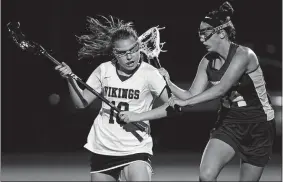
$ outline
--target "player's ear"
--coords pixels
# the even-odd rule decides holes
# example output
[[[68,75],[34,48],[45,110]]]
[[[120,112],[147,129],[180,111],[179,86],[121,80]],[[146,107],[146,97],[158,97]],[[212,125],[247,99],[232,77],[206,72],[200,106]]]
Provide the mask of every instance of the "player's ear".
[[[220,31],[219,35],[221,39],[225,38],[226,32],[224,30],[220,30]]]

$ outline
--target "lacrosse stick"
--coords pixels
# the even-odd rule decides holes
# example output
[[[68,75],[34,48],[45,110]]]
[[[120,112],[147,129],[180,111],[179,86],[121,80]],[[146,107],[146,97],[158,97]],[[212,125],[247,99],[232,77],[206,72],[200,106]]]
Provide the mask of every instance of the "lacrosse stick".
[[[148,30],[145,32],[140,36],[139,35],[139,40],[141,44],[141,49],[140,51],[147,55],[150,64],[159,69],[161,66],[160,62],[158,58],[160,52],[167,52],[164,50],[162,50],[162,48],[165,43],[160,43],[160,35],[159,30],[163,29],[165,28],[158,28],[158,25],[157,27],[153,27]],[[172,96],[172,92],[164,76],[164,79],[166,83],[166,89],[169,96],[170,97]],[[175,112],[176,111],[181,112],[181,107],[177,105],[174,105]]]
[[[62,64],[58,61],[47,52],[42,46],[35,42],[31,41],[27,41],[24,34],[21,32],[20,28],[20,24],[18,21],[16,24],[12,24],[11,22],[7,24],[7,27],[12,38],[16,45],[20,47],[22,50],[30,52],[36,55],[42,55],[46,57],[50,60],[55,64],[57,65],[61,65]],[[91,87],[89,85],[82,81],[83,80],[73,73],[67,76],[79,82],[80,83],[91,92],[108,105],[112,109],[118,113],[122,112],[115,105],[102,96],[96,91]],[[146,131],[147,127],[148,127],[145,123],[139,122],[135,122],[131,124],[133,124],[139,129],[142,131]],[[144,139],[134,130],[129,131],[141,142]],[[81,95],[82,94],[77,94],[81,97],[80,98],[86,106],[87,102]],[[78,90],[75,91],[78,92]]]

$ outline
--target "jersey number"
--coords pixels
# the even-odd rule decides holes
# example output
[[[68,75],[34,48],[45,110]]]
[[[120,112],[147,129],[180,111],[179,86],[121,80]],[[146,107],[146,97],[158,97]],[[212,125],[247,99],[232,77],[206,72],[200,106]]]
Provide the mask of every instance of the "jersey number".
[[[129,111],[129,104],[125,102],[119,102],[117,106],[118,109],[122,111]],[[114,115],[114,111],[112,108],[110,111],[110,117],[109,122],[110,124],[114,124],[114,117],[113,119]],[[116,122],[121,125],[123,125],[127,123],[123,121],[121,121],[117,116],[116,118]],[[111,103],[116,106],[116,105],[115,101],[112,101]]]

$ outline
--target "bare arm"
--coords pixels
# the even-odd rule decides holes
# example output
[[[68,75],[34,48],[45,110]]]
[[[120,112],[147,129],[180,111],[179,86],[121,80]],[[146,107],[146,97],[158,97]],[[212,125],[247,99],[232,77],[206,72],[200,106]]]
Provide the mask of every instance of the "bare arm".
[[[72,79],[67,79],[68,81],[68,85],[71,98],[73,102],[77,108],[85,108],[97,98],[97,96],[96,96],[88,90],[86,89],[82,90],[78,85],[76,81]],[[86,102],[85,104],[82,100],[82,97]],[[80,97],[79,95],[80,93]]]
[[[140,113],[133,112],[129,112],[125,111],[120,113],[120,119],[124,120],[126,122],[135,122],[140,121],[153,120],[165,117],[167,116],[167,113],[166,108],[169,106],[168,101],[168,94],[165,88],[166,83],[162,76],[159,74],[157,68],[146,73],[148,85],[148,88],[150,92],[157,96],[159,95],[159,97],[163,102],[164,104],[156,108]]]
[[[166,108],[169,106],[168,101],[168,95],[166,91],[167,90],[164,90],[161,95],[160,98],[164,103],[164,104],[158,107],[146,112],[140,113],[140,116],[139,121],[149,120],[153,120],[162,118],[167,116],[167,113]]]
[[[189,90],[185,90],[180,88],[168,79],[167,80],[169,86],[173,94],[177,97],[183,100],[186,100],[193,96],[198,94],[204,91],[206,88],[208,84],[208,80],[206,70],[208,62],[209,61],[205,58],[203,58],[200,63],[195,77],[193,82]]]
[[[224,95],[239,79],[242,75],[242,74],[246,72],[250,62],[250,57],[254,56],[254,53],[250,52],[241,52],[241,53],[234,56],[227,70],[220,81],[220,83],[203,92],[202,93],[191,98],[185,101],[184,105],[192,105],[212,100]]]
[[[73,102],[77,108],[83,108],[87,107],[90,103],[92,103],[96,96],[88,90],[87,89],[83,90],[80,88],[75,80],[71,78],[66,77],[72,73],[72,72],[70,68],[67,64],[63,63],[61,64],[63,65],[56,66],[55,69],[59,71],[62,77],[67,79],[69,91],[70,91],[70,95]],[[101,85],[98,84],[100,83],[97,75],[101,74],[100,73],[100,69],[98,67],[91,75],[88,79],[87,84],[94,88],[99,89],[101,89]],[[83,100],[87,102],[84,103]],[[97,90],[95,91],[99,91],[100,92],[101,91]]]
[[[164,104],[158,107],[148,111],[142,113],[138,113],[126,111],[122,111],[119,116],[122,120],[128,123],[131,122],[135,122],[149,120],[154,120],[162,118],[167,116],[167,113],[166,108],[170,105],[166,102],[168,102],[168,95],[165,89],[164,90],[160,96],[160,98],[164,103]]]

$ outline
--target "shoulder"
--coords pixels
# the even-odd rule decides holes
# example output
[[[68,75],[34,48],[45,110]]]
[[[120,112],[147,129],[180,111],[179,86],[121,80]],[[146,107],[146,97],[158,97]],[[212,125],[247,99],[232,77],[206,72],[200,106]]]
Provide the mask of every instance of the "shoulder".
[[[115,65],[112,61],[109,61],[101,63],[98,67],[115,67]]]
[[[158,73],[158,69],[146,62],[141,62],[140,68],[144,71],[142,72],[148,72],[146,73],[151,72],[156,72],[157,71]]]
[[[103,75],[110,71],[112,68],[115,68],[115,66],[113,62],[109,61],[101,63],[96,67],[96,69],[91,73],[91,77],[93,75]]]
[[[245,62],[256,61],[257,61],[257,57],[253,50],[247,47],[240,45],[239,46],[236,52],[234,57]]]
[[[141,71],[140,69],[140,74],[142,74],[147,80],[151,82],[151,81],[156,80],[163,80],[163,78],[161,74],[159,73],[158,69],[148,63],[144,62],[142,62],[140,67]]]
[[[230,65],[235,68],[236,67],[241,67],[241,69],[245,69],[245,73],[250,72],[256,69],[259,65],[258,59],[254,51],[247,47],[239,45],[238,49],[237,49],[235,54],[234,57],[233,57]]]
[[[100,64],[97,68],[104,72],[112,71],[115,70],[115,63],[111,61],[106,61],[108,62],[104,62]]]

